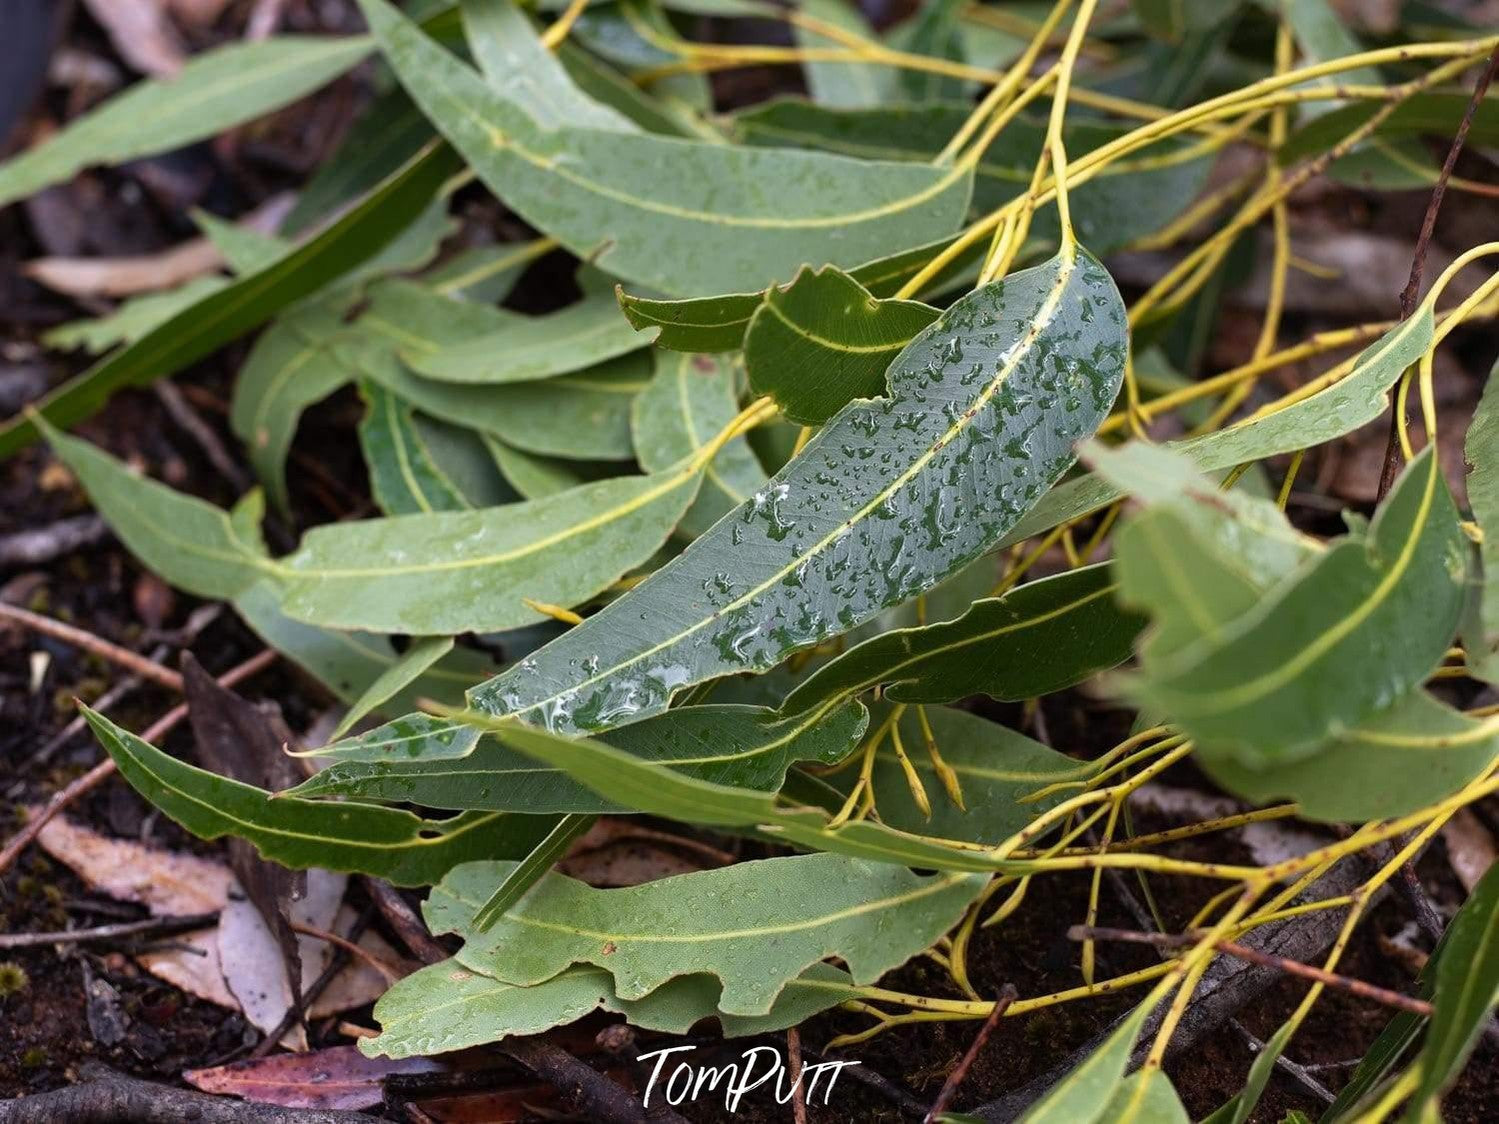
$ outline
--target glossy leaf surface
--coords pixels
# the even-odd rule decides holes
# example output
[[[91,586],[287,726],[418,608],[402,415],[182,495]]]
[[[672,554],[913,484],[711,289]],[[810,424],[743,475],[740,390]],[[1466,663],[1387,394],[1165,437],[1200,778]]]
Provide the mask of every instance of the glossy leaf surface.
[[[595,730],[660,711],[685,686],[731,672],[762,670],[927,589],[989,549],[1073,460],[1073,443],[1092,432],[1117,393],[1124,355],[1123,310],[1112,281],[1096,260],[1080,252],[1025,271],[962,298],[898,356],[890,371],[891,398],[852,403],[756,495],[639,586],[515,670],[472,694],[474,707],[563,730]]]
[[[802,270],[789,286],[771,288],[750,322],[744,341],[745,362],[753,392],[773,397],[788,420],[807,425],[822,425],[853,399],[886,396],[886,369],[910,341],[937,318],[938,310],[915,301],[876,300],[851,277],[829,266],[819,270]]]
[[[733,420],[738,411],[733,368],[709,355],[659,354],[652,384],[633,401],[631,417],[632,438],[638,461],[647,472],[661,471],[696,453]],[[768,478],[745,437],[740,436],[727,443],[705,468],[703,486],[681,523],[681,530],[690,537],[701,534],[727,512],[741,506]]]

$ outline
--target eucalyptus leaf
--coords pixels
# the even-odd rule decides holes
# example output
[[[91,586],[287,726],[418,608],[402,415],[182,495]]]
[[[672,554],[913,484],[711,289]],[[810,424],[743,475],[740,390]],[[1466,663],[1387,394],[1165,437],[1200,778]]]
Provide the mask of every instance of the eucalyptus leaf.
[[[1389,407],[1388,392],[1404,372],[1433,345],[1435,321],[1429,299],[1362,353],[1348,374],[1337,382],[1272,413],[1252,417],[1230,427],[1187,440],[1168,443],[1166,448],[1188,455],[1201,471],[1211,472],[1322,444],[1354,431],[1381,415]],[[1124,490],[1095,475],[1080,475],[1057,486],[1001,541],[1000,546],[1018,542],[1101,508],[1124,495]]]
[[[1109,274],[1086,252],[1076,251],[989,285],[959,300],[900,354],[890,368],[891,398],[851,403],[747,504],[712,527],[670,563],[580,626],[470,696],[475,709],[542,722],[557,730],[594,730],[661,711],[679,689],[723,674],[763,670],[924,591],[991,548],[1072,462],[1074,443],[1096,428],[1119,388],[1124,355],[1123,308]]]
[[[744,341],[745,362],[753,392],[771,396],[788,419],[806,425],[822,425],[852,400],[887,395],[885,372],[898,353],[939,316],[938,310],[915,301],[875,299],[851,277],[831,266],[819,270],[803,269],[787,287],[771,287],[749,324]]]
[[[54,454],[75,473],[97,511],[140,562],[170,585],[207,598],[230,598],[269,574],[272,565],[262,542],[222,509],[134,473],[122,463],[83,440],[63,434],[38,417],[38,423]]]
[[[1419,1060],[1421,1080],[1406,1109],[1405,1122],[1427,1121],[1437,1116],[1439,1097],[1456,1081],[1499,1002],[1499,866],[1491,866],[1451,923],[1435,974],[1433,1002],[1434,1009]]]
[[[733,368],[709,355],[660,354],[652,384],[633,401],[631,419],[632,437],[638,461],[646,471],[660,471],[696,453],[732,421],[738,412]],[[744,435],[729,441],[705,467],[703,487],[682,520],[679,529],[692,538],[704,532],[723,515],[744,503],[768,478]]]
[[[511,486],[525,499],[538,499],[559,493],[580,485],[587,479],[566,461],[540,456],[514,448],[492,434],[486,433],[481,436],[497,468]]]
[[[94,414],[115,390],[168,376],[373,258],[420,214],[456,167],[451,151],[435,145],[423,151],[381,183],[332,224],[264,269],[239,278],[156,326],[134,342],[56,388],[35,406],[38,414],[57,425],[66,426]],[[0,424],[0,458],[33,441],[38,432],[29,414]]]
[[[1491,683],[1499,682],[1499,363],[1489,377],[1465,439],[1464,456],[1470,467],[1466,485],[1474,519],[1484,534],[1478,548],[1481,586],[1478,591],[1476,619],[1464,631],[1466,662],[1471,669]]]
[[[1218,636],[1209,636],[1147,666],[1133,690],[1149,707],[1183,727],[1199,744],[1204,757],[1223,757],[1253,769],[1310,755],[1325,740],[1359,724],[1421,683],[1439,664],[1455,633],[1463,604],[1467,559],[1455,509],[1436,461],[1428,449],[1408,466],[1365,537],[1348,536],[1323,553],[1308,570]]]
[[[677,300],[661,299],[629,294],[620,289],[618,298],[622,311],[633,327],[642,331],[659,330],[657,341],[661,347],[678,351],[712,353],[738,350],[741,346],[750,321],[763,302],[763,293],[759,292]]]
[[[278,36],[256,42],[233,43],[193,56],[173,78],[144,81],[77,120],[47,140],[0,166],[0,207],[68,179],[89,165],[118,163],[154,153],[165,152],[214,135],[261,116],[301,98],[355,65],[372,50],[369,37]]]
[[[702,474],[685,465],[666,472],[598,481],[547,498],[479,510],[443,511],[330,524],[309,529],[297,551],[275,563],[275,575],[283,591],[283,610],[292,617],[325,627],[420,634],[501,631],[545,619],[528,601],[570,606],[586,601],[650,555],[664,542],[697,492]]]
[[[453,649],[453,638],[449,636],[419,638],[353,702],[332,733],[331,738],[340,738],[357,723],[416,681]]]
[[[412,803],[440,809],[557,813],[604,813],[634,810],[626,803],[602,798],[555,766],[543,764],[492,736],[481,739],[472,727],[413,714],[347,742],[327,747],[318,754],[334,762],[292,791],[297,796],[341,796]],[[713,782],[759,792],[779,790],[790,765],[798,760],[831,765],[845,758],[866,726],[864,708],[853,704],[787,719],[767,708],[727,705],[684,707],[607,733],[605,742],[641,760]]]
[[[436,349],[416,348],[401,351],[402,357],[418,374],[444,382],[491,385],[535,380],[587,368],[647,346],[654,336],[636,331],[620,313],[614,296],[601,294],[545,316],[515,319],[496,330]]]
[[[1308,757],[1261,769],[1249,768],[1228,756],[1204,755],[1199,762],[1224,788],[1256,804],[1265,805],[1284,798],[1297,802],[1302,818],[1338,823],[1357,823],[1407,815],[1447,797],[1490,769],[1499,755],[1499,722],[1473,719],[1417,689],[1350,729],[1334,735]]]
[[[530,22],[512,0],[460,0],[466,36],[485,79],[496,92],[517,104],[542,130],[568,126],[583,126],[629,133],[640,131],[630,119],[582,94],[561,62],[538,39]]]
[[[504,300],[511,292],[524,270],[550,250],[550,243],[543,238],[519,243],[502,243],[465,249],[422,276],[423,284],[440,297],[457,298],[485,305]]]
[[[1025,584],[999,598],[977,599],[961,617],[948,622],[888,631],[850,649],[807,676],[782,704],[786,713],[795,713],[837,697],[849,697],[884,683],[884,697],[906,703],[946,703],[979,693],[1007,701],[1039,697],[1078,683],[1127,659],[1143,621],[1117,604],[1117,583],[1110,565],[1104,564],[1074,570]]]
[[[243,620],[260,639],[326,687],[338,700],[351,704],[401,659],[388,638],[368,633],[322,629],[293,620],[280,611],[278,595],[272,583],[263,580],[235,595],[232,604]],[[466,690],[496,672],[495,666],[479,652],[468,648],[457,648],[377,708],[383,713],[399,713],[414,709],[422,698],[449,705],[461,700]]]
[[[632,399],[649,384],[651,356],[641,350],[591,370],[538,382],[496,386],[465,386],[420,378],[401,363],[385,338],[370,334],[346,342],[338,355],[362,376],[374,380],[430,416],[496,436],[510,446],[539,455],[590,461],[628,459],[632,454],[629,423]]]
[[[790,274],[808,259],[848,265],[950,234],[961,220],[972,184],[967,169],[919,167],[853,161],[816,153],[749,150],[725,145],[573,127],[543,130],[515,103],[497,93],[382,0],[360,2],[385,55],[412,96],[496,193],[530,223],[618,276],[674,294],[751,289]]]
[[[1135,1043],[1147,1018],[1158,1002],[1160,988],[1118,1023],[1105,1041],[1049,1091],[1020,1118],[1020,1124],[1111,1124],[1118,1118],[1110,1113],[1116,1098],[1131,1082],[1126,1073]]]
[[[63,350],[81,349],[91,354],[100,354],[117,345],[133,343],[153,329],[222,288],[229,282],[217,273],[190,280],[181,286],[124,300],[111,312],[99,317],[70,321],[48,331],[41,339],[48,347]]]
[[[805,62],[804,67],[808,86],[817,102],[827,106],[850,107],[874,106],[888,100],[898,84],[900,72],[888,67],[873,66],[861,60],[849,63],[817,60]],[[858,6],[846,0],[807,0],[802,6],[805,14],[832,26],[870,38],[874,34],[864,19]],[[794,29],[798,44],[812,48],[837,48],[846,46],[837,40],[800,26]]]
[[[872,780],[881,822],[900,831],[993,846],[1004,841],[1068,794],[1062,793],[1036,801],[1019,802],[1045,787],[1085,776],[1089,767],[1009,728],[967,712],[945,707],[927,707],[925,726],[914,707],[905,709],[897,722],[903,746],[926,793],[930,812],[918,806],[891,739],[887,737],[876,754]],[[930,729],[941,758],[962,787],[962,808],[944,792],[944,784],[925,745],[926,729]],[[825,779],[846,796],[858,774],[847,768]],[[889,707],[879,707],[871,715],[871,728],[880,728],[888,716]]]
[[[202,838],[214,839],[229,835],[251,842],[263,857],[297,870],[312,867],[371,874],[401,885],[430,885],[457,864],[483,856],[524,854],[549,825],[548,818],[484,813],[465,814],[445,821],[429,821],[402,810],[350,803],[324,803],[272,795],[260,789],[197,768],[169,756],[84,705],[82,713],[123,776],[144,796],[180,825]]]
[[[378,506],[388,515],[463,510],[471,506],[455,484],[434,461],[417,431],[414,413],[410,406],[380,384],[366,380],[359,385],[367,412],[358,429],[359,442],[370,477],[371,489]]]
[[[818,961],[837,955],[846,965],[855,983],[867,984],[924,949],[951,926],[984,887],[984,877],[958,873],[919,876],[901,867],[825,853],[746,862],[621,889],[598,890],[554,872],[545,876],[486,933],[473,930],[474,913],[511,868],[509,863],[472,863],[453,870],[433,891],[425,912],[434,931],[460,933],[466,942],[457,959],[467,968],[506,982],[531,985],[550,979],[573,964],[592,963],[611,972],[620,999],[639,999],[676,977],[700,973],[716,975],[724,986],[718,1009],[730,1014],[768,1014],[784,986]]]
[[[360,1040],[360,1049],[368,1055],[398,1058],[424,1056],[482,1045],[513,1035],[534,1035],[574,1021],[599,1008],[624,1015],[631,1026],[683,1035],[702,1019],[718,1016],[725,1036],[745,1036],[783,1030],[860,993],[844,971],[820,963],[787,984],[768,1013],[756,1016],[728,1015],[717,1011],[719,985],[711,975],[679,976],[639,999],[620,1000],[610,973],[590,965],[571,968],[537,985],[523,988],[470,971],[454,959],[424,968],[394,984],[377,1003],[374,1013],[383,1030],[378,1037]]]
[[[345,328],[342,317],[348,299],[333,297],[313,300],[282,315],[260,335],[235,380],[229,425],[247,446],[252,464],[274,508],[284,514],[291,510],[285,475],[285,464],[302,411],[352,380],[353,372],[337,358],[333,345]]]

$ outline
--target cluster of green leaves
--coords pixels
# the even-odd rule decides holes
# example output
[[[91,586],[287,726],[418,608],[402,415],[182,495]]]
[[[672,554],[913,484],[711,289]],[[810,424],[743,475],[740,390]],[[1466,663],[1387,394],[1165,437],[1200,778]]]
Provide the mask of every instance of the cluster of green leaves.
[[[1431,681],[1461,634],[1467,674],[1499,683],[1499,392],[1490,385],[1469,435],[1469,533],[1433,450],[1414,457],[1371,521],[1350,515],[1341,538],[1312,538],[1238,480],[1246,468],[1338,439],[1379,417],[1412,367],[1429,380],[1440,289],[1318,388],[1179,441],[1100,440],[1122,385],[1165,398],[1188,387],[1233,261],[1226,245],[1196,285],[1134,323],[1099,255],[1148,240],[1189,212],[1219,149],[1289,103],[1254,99],[1297,85],[1264,58],[1262,31],[1278,22],[1307,66],[1361,51],[1324,2],[1138,3],[1089,27],[1087,2],[1062,58],[1073,101],[987,118],[978,76],[1028,78],[1031,32],[1067,26],[1068,0],[1012,23],[939,1],[879,38],[842,4],[819,0],[789,14],[751,0],[610,0],[561,16],[562,43],[510,0],[423,5],[424,23],[381,0],[360,0],[371,35],[332,41],[286,38],[202,56],[169,84],[143,83],[0,169],[0,203],[92,165],[172,148],[282,106],[376,53],[387,88],[272,238],[203,218],[229,270],[57,332],[53,342],[109,354],[0,430],[0,454],[41,434],[140,563],[185,592],[230,602],[250,628],[349,707],[318,773],[276,795],[196,769],[88,711],[89,722],[130,783],[196,834],[247,838],[268,858],[434,886],[427,921],[465,942],[456,957],[399,982],[375,1010],[384,1030],[365,1049],[405,1057],[539,1031],[603,1007],[640,1026],[680,1032],[711,1015],[729,1035],[776,1029],[868,994],[878,977],[974,919],[997,882],[1086,866],[1087,854],[1056,855],[1092,823],[1063,803],[1140,762],[1077,759],[956,705],[972,697],[1028,702],[1086,683],[1170,731],[1150,753],[1182,746],[1226,789],[1254,804],[1289,798],[1311,820],[1356,823],[1420,814],[1483,780],[1499,757],[1499,728],[1432,692]],[[145,478],[63,429],[98,409],[115,389],[165,376],[260,327],[235,386],[231,422],[262,484],[228,511]],[[1348,64],[1269,155],[1274,172],[1324,157],[1332,174],[1398,186],[1435,173],[1416,136],[1449,128],[1467,99],[1384,81],[1373,66]],[[1494,878],[1477,891],[1429,971],[1438,1012],[1418,1061],[1395,1073],[1418,1028],[1397,1020],[1344,1106],[1398,1086],[1430,1103],[1453,1078],[1494,1001]],[[608,892],[548,871],[598,815],[637,811],[744,835],[802,852]],[[366,407],[357,437],[380,516],[311,527],[289,554],[272,554],[261,522],[297,515],[287,461],[304,410],[351,386]],[[735,56],[681,39],[679,16],[792,20],[810,93],[715,116],[705,73]],[[1159,990],[1030,1115],[1036,1120],[1186,1119],[1159,1067],[1125,1074]],[[474,177],[536,231],[535,239],[444,254],[450,196]],[[576,259],[577,300],[541,316],[502,307],[530,263],[565,253]],[[1243,98],[1238,131],[1188,119],[1211,84]],[[1043,551],[1016,552],[1002,575],[997,550],[1063,541],[1072,566],[1022,581]],[[1220,1117],[1246,1120],[1294,1021]],[[1083,31],[1128,63],[1077,66]],[[1451,977],[1471,961],[1479,991]]]

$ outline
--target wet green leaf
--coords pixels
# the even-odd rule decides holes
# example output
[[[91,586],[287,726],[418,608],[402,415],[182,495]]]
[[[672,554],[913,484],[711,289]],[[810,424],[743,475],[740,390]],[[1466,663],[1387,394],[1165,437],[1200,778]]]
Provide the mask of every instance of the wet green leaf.
[[[819,961],[835,955],[844,961],[855,983],[869,983],[924,949],[954,923],[983,887],[984,877],[959,873],[919,876],[901,867],[824,853],[746,862],[615,890],[597,890],[559,874],[547,874],[486,933],[472,929],[473,915],[510,868],[509,863],[473,863],[452,871],[429,897],[426,914],[435,932],[459,932],[466,942],[457,959],[467,968],[510,983],[539,984],[575,964],[590,963],[612,972],[618,997],[636,1000],[679,976],[708,972],[722,980],[721,1011],[757,1016],[769,1012],[785,984]]]
[[[1153,1067],[1140,1069],[1122,1080],[1099,1119],[1109,1124],[1190,1124],[1190,1118],[1169,1078],[1160,1068]]]
[[[768,669],[795,651],[857,626],[883,609],[919,594],[988,550],[1071,463],[1074,443],[1096,427],[1118,390],[1124,354],[1123,308],[1109,275],[1091,256],[1079,251],[1019,273],[964,297],[907,347],[891,366],[891,398],[851,404],[748,503],[726,517],[650,578],[518,668],[471,695],[472,706],[494,714],[511,714],[562,730],[594,730],[658,712],[685,686],[729,673]]]
[[[1167,448],[1187,454],[1202,472],[1212,472],[1325,443],[1352,432],[1380,416],[1387,408],[1389,391],[1403,373],[1434,344],[1434,319],[1429,301],[1360,354],[1354,369],[1340,381],[1281,409],[1193,439],[1168,443]],[[1056,487],[1007,535],[1000,545],[1021,541],[1118,500],[1124,491],[1094,473],[1073,478]]]
[[[258,788],[209,773],[171,757],[84,706],[85,718],[123,776],[145,797],[189,831],[207,840],[229,835],[250,841],[264,857],[298,870],[311,867],[372,874],[404,886],[433,884],[455,865],[483,856],[524,854],[549,825],[548,818],[484,813],[465,814],[445,821],[431,821],[397,809],[351,803],[325,803],[272,795]]]
[[[357,431],[375,500],[387,515],[467,509],[471,506],[433,459],[417,431],[414,414],[410,406],[379,384],[365,380],[359,387],[367,412]]]
[[[979,693],[1003,700],[1029,699],[1063,689],[1127,659],[1142,619],[1118,606],[1116,580],[1108,564],[1074,570],[1025,584],[1000,597],[976,600],[962,616],[948,622],[888,631],[852,648],[814,671],[787,697],[784,710],[793,714],[835,697],[849,697],[884,683],[884,696],[898,702],[945,703]]]
[[[658,356],[652,384],[633,401],[631,420],[633,443],[639,464],[649,472],[661,471],[696,453],[733,420],[738,411],[733,368],[711,356],[667,353]],[[727,444],[706,467],[703,487],[679,525],[685,534],[695,538],[725,514],[743,504],[768,478],[745,437],[739,436]]]
[[[413,714],[319,753],[334,762],[294,790],[297,796],[343,796],[407,802],[440,809],[562,813],[603,813],[634,810],[626,803],[602,798],[556,767],[543,764],[494,737],[480,738],[472,727]],[[778,791],[789,766],[798,760],[830,765],[844,759],[867,725],[863,707],[853,704],[787,719],[767,708],[726,705],[684,707],[607,733],[605,742],[639,759],[717,783],[758,792]]]
[[[752,319],[744,340],[745,361],[753,393],[772,396],[788,419],[806,425],[822,425],[854,399],[886,396],[886,371],[898,353],[937,318],[939,310],[915,301],[876,300],[850,276],[830,266],[817,270],[803,269],[787,287],[772,287]]]
[[[211,136],[261,116],[301,98],[355,65],[370,52],[372,44],[367,36],[335,38],[280,36],[256,42],[234,43],[193,56],[175,77],[141,82],[0,167],[0,207],[67,179],[89,165],[121,163],[145,155],[168,151]]]
[[[846,265],[947,235],[955,230],[967,205],[972,176],[964,170],[858,162],[816,153],[749,150],[725,145],[572,127],[543,131],[515,103],[498,94],[381,0],[360,1],[384,53],[413,97],[497,194],[529,222],[618,276],[674,294],[752,289],[789,274],[809,259]]]

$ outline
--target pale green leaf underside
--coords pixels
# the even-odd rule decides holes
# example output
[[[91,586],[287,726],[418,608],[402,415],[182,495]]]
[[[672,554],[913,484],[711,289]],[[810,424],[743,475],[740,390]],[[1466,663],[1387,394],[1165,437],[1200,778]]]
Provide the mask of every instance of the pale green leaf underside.
[[[535,984],[551,978],[575,963],[592,963],[613,973],[618,996],[636,1000],[676,977],[707,972],[722,980],[721,1011],[755,1016],[769,1012],[785,984],[822,959],[836,955],[846,963],[855,983],[869,983],[926,947],[954,923],[985,884],[981,876],[953,873],[921,877],[901,868],[827,853],[752,861],[615,890],[597,890],[559,874],[549,874],[482,935],[469,928],[472,917],[510,868],[506,863],[467,864],[452,871],[430,896],[425,913],[434,931],[459,932],[466,942],[457,959],[470,969],[510,983]]]

